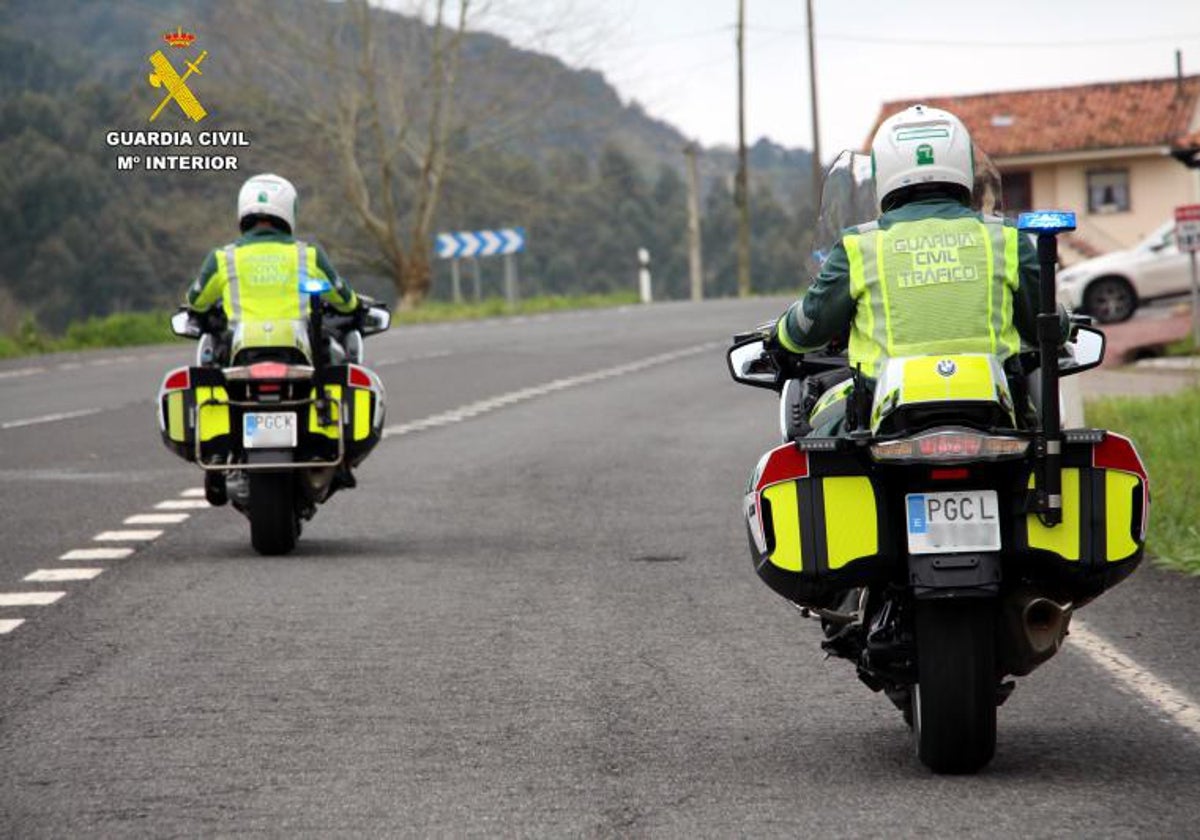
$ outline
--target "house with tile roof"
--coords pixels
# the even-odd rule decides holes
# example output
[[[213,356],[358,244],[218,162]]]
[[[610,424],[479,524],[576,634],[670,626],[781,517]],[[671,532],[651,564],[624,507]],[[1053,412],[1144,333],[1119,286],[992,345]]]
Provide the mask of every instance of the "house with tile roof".
[[[1200,202],[1200,75],[1147,80],[955,96],[938,96],[884,103],[868,139],[885,117],[918,103],[951,111],[966,124],[978,149],[984,150],[1002,173],[1006,214],[1036,208],[1074,209],[1080,226],[1064,251],[1064,262],[1132,246],[1172,217],[1174,206]]]

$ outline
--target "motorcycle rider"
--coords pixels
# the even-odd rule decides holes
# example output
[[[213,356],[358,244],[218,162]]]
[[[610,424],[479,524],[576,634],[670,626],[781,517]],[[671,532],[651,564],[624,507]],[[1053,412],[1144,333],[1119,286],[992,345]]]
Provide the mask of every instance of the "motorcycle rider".
[[[975,188],[972,140],[964,124],[948,111],[917,105],[886,119],[874,135],[871,152],[879,217],[874,221],[844,231],[808,291],[781,316],[771,330],[767,348],[785,355],[811,352],[848,334],[849,368],[859,369],[873,384],[889,357],[944,353],[988,353],[1007,359],[1026,345],[1035,347],[1039,268],[1035,245],[1001,217],[981,214],[970,207]],[[823,436],[845,432],[846,398],[852,389],[847,381],[833,403],[822,408],[812,422]]]
[[[229,323],[243,322],[295,321],[306,318],[306,297],[297,292],[297,282],[304,277],[328,280],[332,288],[321,295],[338,313],[349,314],[358,308],[359,300],[353,289],[336,271],[321,246],[293,238],[297,205],[297,191],[289,181],[276,174],[253,175],[240,188],[237,203],[238,223],[242,236],[234,242],[210,252],[186,295],[186,304],[191,313],[207,314],[219,300]],[[217,345],[213,361],[217,365],[230,363],[228,335],[215,336]]]

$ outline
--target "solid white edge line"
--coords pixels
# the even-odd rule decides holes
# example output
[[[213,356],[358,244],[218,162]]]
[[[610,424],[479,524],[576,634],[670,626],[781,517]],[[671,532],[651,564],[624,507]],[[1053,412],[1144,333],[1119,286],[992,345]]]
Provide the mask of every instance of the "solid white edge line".
[[[185,521],[190,518],[190,514],[183,512],[166,512],[160,513],[137,514],[127,517],[122,523],[127,525],[178,524]]]
[[[87,580],[93,579],[101,574],[105,569],[93,567],[91,568],[67,568],[39,569],[25,576],[23,580],[29,582],[53,582]]]
[[[0,592],[0,607],[21,606],[43,606],[52,604],[67,594],[65,591],[48,591],[44,592]]]
[[[1195,735],[1200,737],[1200,706],[1191,698],[1160,679],[1140,665],[1094,631],[1077,621],[1072,621],[1066,646],[1081,653],[1116,679],[1121,687],[1164,715],[1167,719]]]
[[[545,383],[494,396],[420,419],[385,427],[383,431],[383,437],[398,436],[454,423],[493,411],[504,406],[546,395],[561,390],[595,382],[646,369],[655,365],[691,356],[720,346],[720,342],[708,342],[576,376],[561,378]]]
[[[104,409],[94,408],[52,414],[26,419],[5,422],[0,424],[0,428],[4,430],[77,418],[99,413]]]
[[[0,619],[0,634],[6,634],[11,632],[24,623],[25,619],[18,618],[16,619]]]
[[[163,530],[155,529],[145,530],[113,530],[100,532],[93,537],[93,541],[110,542],[137,541],[147,541],[155,539],[163,534]]]
[[[59,556],[58,560],[109,560],[126,558],[134,552],[134,548],[122,547],[93,547],[95,548],[73,549]]]

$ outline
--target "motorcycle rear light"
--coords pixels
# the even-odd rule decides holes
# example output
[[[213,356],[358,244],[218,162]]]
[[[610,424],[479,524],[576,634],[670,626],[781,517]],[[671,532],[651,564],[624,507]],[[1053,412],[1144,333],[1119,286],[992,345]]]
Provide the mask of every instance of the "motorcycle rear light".
[[[169,372],[166,376],[161,390],[167,391],[186,390],[190,387],[190,372],[188,367],[182,367]]]
[[[987,434],[965,429],[943,429],[924,433],[909,438],[872,444],[870,448],[872,456],[876,461],[896,463],[933,462],[952,463],[981,460],[990,461],[1021,457],[1029,450],[1029,441],[1025,439]]]
[[[370,375],[361,367],[352,364],[349,365],[348,382],[350,386],[368,388],[372,387],[372,381]]]
[[[263,383],[257,386],[258,393],[276,393],[280,391],[282,386],[280,383]]]
[[[249,378],[254,379],[282,379],[287,377],[289,372],[289,366],[285,364],[276,362],[260,362],[249,366]]]
[[[1108,432],[1100,443],[1093,446],[1092,451],[1092,462],[1094,467],[1120,470],[1136,474],[1146,481],[1147,474],[1143,463],[1132,441],[1119,434]]]
[[[970,477],[970,470],[966,468],[933,468],[930,473],[931,480],[940,481],[964,480]]]

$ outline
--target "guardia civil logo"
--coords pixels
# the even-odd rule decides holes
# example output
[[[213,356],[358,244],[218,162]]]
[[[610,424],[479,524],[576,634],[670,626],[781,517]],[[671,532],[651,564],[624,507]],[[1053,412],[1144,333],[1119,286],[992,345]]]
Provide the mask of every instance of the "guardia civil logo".
[[[172,100],[186,116],[194,122],[199,122],[207,116],[207,112],[187,83],[192,75],[201,76],[200,66],[209,53],[205,50],[193,61],[184,56],[182,61],[187,70],[181,75],[160,48],[147,58],[153,69],[148,76],[148,82],[153,88],[166,90],[166,95],[150,115],[149,121],[153,122]],[[196,39],[195,35],[184,31],[178,26],[176,32],[164,34],[163,39],[171,48],[185,50],[191,48]]]
[[[934,164],[934,155],[932,146],[928,144],[922,144],[916,148],[916,165],[930,165]]]

